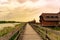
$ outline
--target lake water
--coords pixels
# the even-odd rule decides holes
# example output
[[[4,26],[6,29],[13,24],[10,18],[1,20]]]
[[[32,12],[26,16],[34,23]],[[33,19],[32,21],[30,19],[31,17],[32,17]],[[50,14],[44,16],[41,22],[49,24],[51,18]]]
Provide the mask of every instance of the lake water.
[[[0,24],[0,30],[1,30],[5,27],[15,27],[16,24],[21,24],[19,23],[2,23],[4,24]]]

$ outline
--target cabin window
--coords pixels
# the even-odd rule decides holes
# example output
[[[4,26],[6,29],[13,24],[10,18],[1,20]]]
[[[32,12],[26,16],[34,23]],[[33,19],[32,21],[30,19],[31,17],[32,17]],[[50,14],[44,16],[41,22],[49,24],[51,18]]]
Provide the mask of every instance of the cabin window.
[[[46,16],[46,18],[49,18],[49,16]]]
[[[55,16],[55,18],[58,18],[58,16]]]
[[[58,18],[58,16],[46,16],[46,18]]]
[[[51,16],[51,18],[54,18],[54,16]]]
[[[58,16],[51,16],[51,18],[58,18]]]

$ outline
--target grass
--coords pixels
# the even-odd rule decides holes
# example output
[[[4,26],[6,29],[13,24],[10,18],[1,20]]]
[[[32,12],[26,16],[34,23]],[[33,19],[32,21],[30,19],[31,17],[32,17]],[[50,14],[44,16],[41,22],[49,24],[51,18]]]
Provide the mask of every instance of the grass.
[[[45,39],[44,37],[46,36],[45,33],[47,34],[48,34],[49,38],[51,38],[53,40],[60,40],[60,35],[59,35],[55,33],[51,31],[53,30],[50,31],[45,29],[48,27],[42,27],[39,25],[35,25],[34,23],[34,25],[37,31],[38,30],[39,30],[42,37]],[[60,27],[55,27],[53,28],[50,29],[57,30],[60,30]],[[51,28],[47,28],[49,29]],[[33,24],[32,23],[32,25],[33,25]],[[47,33],[46,32],[47,30]]]
[[[8,33],[12,31],[14,28],[10,27],[4,27],[4,29],[2,30],[0,30],[0,37],[3,36]]]
[[[56,35],[55,33],[49,32],[48,31],[48,35],[49,35],[51,39],[56,40],[60,40],[60,35]],[[58,38],[58,36],[59,36],[59,37]]]
[[[9,40],[14,40],[17,36],[19,33],[20,31],[20,34],[23,30],[22,29],[26,23],[22,23],[17,25],[14,27],[19,27],[21,29],[17,31]]]
[[[15,33],[9,40],[14,40],[18,34],[19,32],[19,31]]]
[[[23,23],[16,25],[15,26],[15,27],[19,26],[20,27],[24,26],[26,23],[23,22]]]
[[[51,28],[49,29],[60,31],[60,27],[56,26],[50,26],[52,27],[49,26],[44,28]],[[36,25],[40,26],[40,24],[33,24]]]
[[[35,29],[36,33],[37,31],[40,37],[41,35],[42,39],[46,40],[46,33],[44,31],[46,30],[42,30],[44,29],[38,27],[38,26],[35,25],[35,28],[34,25],[31,26]]]
[[[0,37],[1,37],[9,33],[15,29],[17,27],[19,27],[19,28],[23,26],[25,26],[23,25],[27,23],[20,23],[16,25],[15,26],[15,27],[5,27],[1,30],[0,31]]]
[[[47,27],[54,30],[60,31],[60,27]]]

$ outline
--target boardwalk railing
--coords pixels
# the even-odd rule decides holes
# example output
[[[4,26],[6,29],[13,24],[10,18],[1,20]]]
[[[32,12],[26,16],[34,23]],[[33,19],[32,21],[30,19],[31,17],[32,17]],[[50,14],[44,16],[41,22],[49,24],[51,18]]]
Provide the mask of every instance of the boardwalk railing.
[[[17,28],[15,29],[9,33],[1,37],[0,36],[0,40],[17,40],[17,39],[20,34],[21,33],[22,33],[25,27],[24,27],[26,24],[24,26],[20,28],[19,27],[15,27]]]
[[[60,33],[55,30],[52,30],[48,28],[40,26],[41,25],[31,24],[36,31],[37,29],[37,31],[42,37],[43,38],[45,39],[46,38],[50,40],[60,40]]]
[[[48,36],[47,31],[45,31],[45,30],[43,31],[43,30],[41,30],[41,28],[39,28],[38,26],[32,24],[30,24],[35,31],[42,37],[43,40],[51,40],[50,37]],[[44,31],[45,31],[45,32]]]
[[[23,36],[22,35],[24,32],[26,24],[20,29],[18,34],[14,40],[18,40],[22,40]],[[12,36],[12,38],[13,38],[13,37]],[[19,38],[20,38],[21,39],[19,39]]]

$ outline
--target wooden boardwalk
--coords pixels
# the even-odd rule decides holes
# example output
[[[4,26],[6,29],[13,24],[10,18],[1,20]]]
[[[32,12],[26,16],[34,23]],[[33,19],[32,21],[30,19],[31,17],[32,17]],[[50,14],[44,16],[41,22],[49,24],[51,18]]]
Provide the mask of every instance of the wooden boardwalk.
[[[25,31],[22,36],[23,36],[22,40],[42,40],[42,39],[32,27],[28,24],[27,23],[25,30]],[[19,38],[18,40],[20,40]]]

